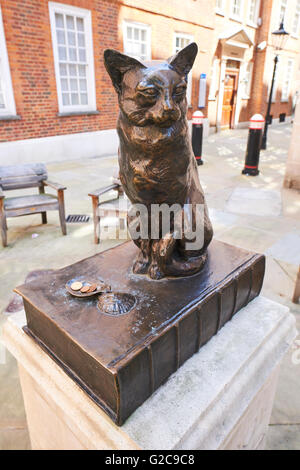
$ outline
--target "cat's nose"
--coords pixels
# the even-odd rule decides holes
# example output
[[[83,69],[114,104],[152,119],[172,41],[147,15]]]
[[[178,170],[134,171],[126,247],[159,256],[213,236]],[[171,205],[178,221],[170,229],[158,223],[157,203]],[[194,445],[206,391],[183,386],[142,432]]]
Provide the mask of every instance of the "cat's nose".
[[[166,97],[163,102],[163,110],[164,112],[168,112],[173,111],[174,107],[174,105],[169,97]]]
[[[160,104],[153,116],[154,119],[157,124],[163,126],[174,121],[178,120],[180,116],[180,113],[173,101],[167,97],[160,103]]]
[[[173,106],[163,106],[161,113],[157,116],[157,120],[158,124],[163,125],[169,122],[177,121],[180,117],[180,113],[178,109],[177,109]]]

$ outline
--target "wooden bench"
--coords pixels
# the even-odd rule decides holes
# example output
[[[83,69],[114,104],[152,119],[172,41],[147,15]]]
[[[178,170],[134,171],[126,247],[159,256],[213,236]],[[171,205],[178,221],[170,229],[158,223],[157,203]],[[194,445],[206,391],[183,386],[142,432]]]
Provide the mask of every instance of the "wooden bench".
[[[116,203],[120,196],[124,194],[124,191],[118,177],[114,177],[112,184],[98,189],[89,193],[89,195],[92,199],[93,212],[94,232],[94,240],[95,244],[99,244],[100,240],[100,221],[101,217],[109,216],[113,213],[118,217],[126,217],[127,213],[121,214],[118,208]],[[115,191],[116,197],[107,201],[101,201],[100,197],[107,193],[112,192],[110,191]]]
[[[298,304],[300,299],[300,265],[299,268],[296,280],[294,292],[292,300],[294,303]]]
[[[66,187],[48,180],[47,170],[44,164],[39,163],[35,164],[14,165],[6,166],[0,166],[0,220],[2,245],[7,247],[7,218],[33,214],[41,212],[43,225],[47,223],[47,211],[52,210],[58,210],[59,214],[62,233],[66,235],[65,209],[64,206],[64,191]],[[9,197],[4,196],[4,191],[28,188],[38,187],[40,194]],[[58,195],[49,194],[45,193],[45,186],[55,189]]]

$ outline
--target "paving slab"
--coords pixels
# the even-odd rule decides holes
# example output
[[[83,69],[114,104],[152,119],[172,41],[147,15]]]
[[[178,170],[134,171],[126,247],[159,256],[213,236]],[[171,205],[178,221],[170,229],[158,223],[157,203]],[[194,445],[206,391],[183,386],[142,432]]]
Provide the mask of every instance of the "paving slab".
[[[273,425],[268,427],[269,428],[265,450],[300,450],[300,425]]]
[[[296,233],[288,233],[283,237],[279,239],[276,243],[267,249],[266,254],[284,262],[292,264],[300,265],[300,234]]]
[[[279,191],[259,189],[253,189],[249,192],[249,188],[243,187],[238,187],[234,189],[225,208],[230,212],[250,215],[269,216],[279,216],[281,213],[281,195]]]

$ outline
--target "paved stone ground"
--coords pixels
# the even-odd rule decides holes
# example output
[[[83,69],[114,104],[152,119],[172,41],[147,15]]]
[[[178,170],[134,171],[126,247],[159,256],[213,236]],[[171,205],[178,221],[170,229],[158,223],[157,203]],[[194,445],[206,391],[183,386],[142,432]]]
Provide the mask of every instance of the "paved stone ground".
[[[267,297],[289,306],[295,315],[300,331],[300,307],[290,302],[292,295],[300,258],[300,192],[282,189],[286,158],[292,126],[285,124],[270,127],[268,150],[261,154],[260,173],[258,177],[241,176],[247,138],[247,130],[227,131],[209,136],[204,145],[204,165],[199,168],[200,177],[205,191],[217,239],[266,254],[267,264],[263,293]],[[93,231],[92,222],[85,224],[68,224],[68,237],[61,236],[57,213],[48,213],[48,226],[42,226],[40,215],[9,219],[8,247],[0,250],[0,311],[4,310],[12,295],[12,289],[23,282],[28,272],[37,269],[59,268],[106,249],[120,242],[104,239],[99,246],[93,245]],[[292,358],[293,351],[284,359],[268,435],[267,449],[300,449],[300,365],[293,365]],[[117,164],[117,157],[87,159],[83,161],[60,162],[47,166],[52,179],[68,186],[66,194],[66,214],[91,214],[91,201],[87,195],[90,190],[108,184]],[[6,350],[0,348],[0,413],[0,449],[26,449],[30,448],[16,362]],[[0,328],[6,318],[3,313],[0,317]]]

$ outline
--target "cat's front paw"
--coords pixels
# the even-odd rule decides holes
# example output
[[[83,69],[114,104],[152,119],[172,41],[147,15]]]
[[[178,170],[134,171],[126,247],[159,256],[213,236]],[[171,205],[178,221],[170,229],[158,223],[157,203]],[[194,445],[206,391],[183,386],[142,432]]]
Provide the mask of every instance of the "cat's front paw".
[[[156,263],[152,263],[150,266],[148,273],[151,279],[156,280],[158,280],[164,277],[164,274],[160,271],[159,267]]]
[[[149,264],[148,262],[144,261],[136,260],[133,265],[133,272],[136,274],[146,274],[148,270]]]

